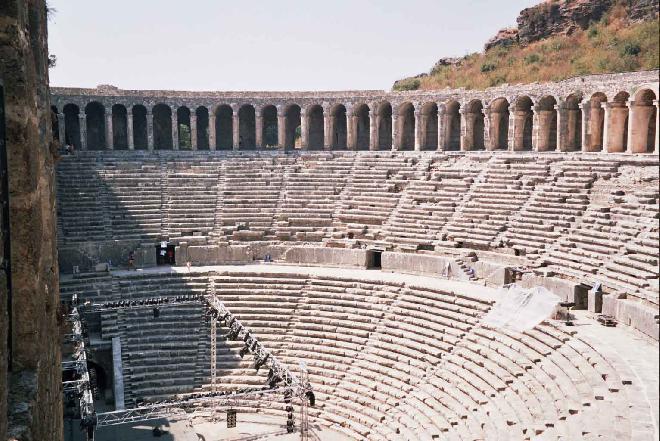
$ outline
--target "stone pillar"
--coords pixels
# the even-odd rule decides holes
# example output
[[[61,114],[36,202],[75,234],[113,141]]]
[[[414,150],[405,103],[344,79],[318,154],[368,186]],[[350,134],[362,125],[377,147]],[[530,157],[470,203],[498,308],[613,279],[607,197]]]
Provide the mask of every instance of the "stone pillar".
[[[81,149],[83,150],[87,150],[87,128],[86,115],[87,114],[83,113],[79,115],[79,125],[80,137]]]
[[[154,148],[154,142],[153,119],[153,114],[151,110],[152,109],[147,108],[146,112],[147,128],[147,132],[148,150],[153,152]]]
[[[172,146],[173,150],[179,150],[178,124],[177,107],[172,107],[171,113],[172,135]]]
[[[582,151],[586,152],[590,151],[590,127],[591,123],[590,118],[590,108],[591,104],[590,101],[586,101],[579,104],[582,114],[582,126],[581,141]]]
[[[58,122],[58,133],[59,137],[58,141],[59,141],[61,146],[65,146],[66,138],[65,117],[64,113],[59,113],[57,114]]]
[[[255,120],[256,142],[256,148],[258,149],[264,147],[263,142],[263,120],[262,116],[261,109],[255,109]]]
[[[378,150],[379,136],[378,137],[379,132],[378,123],[378,114],[373,110],[369,110],[370,128],[370,141],[369,150],[373,151]]]
[[[240,121],[239,118],[238,109],[232,108],[232,123],[233,145],[233,150],[239,150],[240,142],[240,130],[239,125]]]
[[[308,117],[305,108],[301,108],[300,114],[301,126],[301,150],[309,150],[309,135],[308,130],[309,126]]]
[[[421,151],[424,140],[424,135],[425,121],[426,117],[423,115],[421,110],[415,109],[414,112],[414,120],[415,124],[414,137],[414,151]]]
[[[494,150],[493,145],[491,141],[491,117],[492,113],[491,113],[489,108],[485,107],[481,109],[483,116],[483,122],[484,150]]]
[[[192,150],[196,150],[198,149],[197,140],[197,116],[195,112],[191,110],[190,117],[190,128],[191,144],[191,148]]]
[[[392,122],[391,120],[392,128],[392,143],[391,150],[395,151],[400,149],[399,136],[399,130],[398,123],[399,125],[398,117],[399,116],[395,113],[393,108],[392,117]]]
[[[514,107],[512,110],[512,106],[510,106],[509,117],[508,133],[507,146],[507,151],[515,151],[516,127],[516,116],[515,118],[516,112]]]
[[[446,149],[447,140],[446,127],[447,127],[446,120],[446,110],[444,105],[438,105],[437,123],[438,135],[438,141],[437,150],[442,151]]]
[[[112,113],[110,109],[110,113],[106,111],[105,116],[105,126],[106,134],[105,132],[106,141],[106,145],[107,149],[112,150],[114,149],[113,128]]]
[[[209,148],[212,152],[216,150],[216,116],[214,112],[209,110],[209,123],[208,127],[209,137]],[[211,107],[208,108],[211,109]]]
[[[654,100],[653,103],[656,109],[655,112],[655,132],[654,149],[654,153],[656,154],[660,153],[660,135],[659,137],[660,130],[660,100]]]
[[[557,140],[556,138],[557,151],[563,152],[568,150],[567,146],[568,124],[567,112],[563,104],[558,104],[554,106],[557,116],[557,134],[556,132]]]
[[[547,150],[548,143],[547,142],[547,137],[542,136],[545,131],[545,126],[542,130],[541,125],[545,122],[542,116],[542,112],[538,106],[532,106],[530,110],[531,110],[532,114],[532,151],[542,151]]]
[[[323,145],[324,150],[331,150],[332,146],[333,133],[334,129],[333,118],[329,108],[324,108],[323,114],[324,120],[324,147]]]
[[[357,150],[357,135],[358,117],[354,114],[353,109],[347,109],[347,150]]]
[[[613,147],[616,151],[616,146],[613,145],[613,140],[612,135],[614,135],[613,130],[614,127],[612,126],[616,112],[612,110],[612,103],[605,102],[601,102],[601,107],[604,111],[604,117],[603,140],[603,152],[611,152]]]
[[[130,150],[134,150],[134,135],[133,118],[133,114],[131,109],[129,108],[127,111],[127,135],[128,149]]]
[[[460,107],[459,111],[461,122],[460,147],[461,151],[468,151],[472,148],[471,140],[469,137],[472,128],[468,128],[470,118],[468,113],[465,110],[464,106]]]
[[[286,116],[281,109],[278,108],[277,112],[278,124],[278,148],[285,151],[286,147],[285,143],[286,141]]]

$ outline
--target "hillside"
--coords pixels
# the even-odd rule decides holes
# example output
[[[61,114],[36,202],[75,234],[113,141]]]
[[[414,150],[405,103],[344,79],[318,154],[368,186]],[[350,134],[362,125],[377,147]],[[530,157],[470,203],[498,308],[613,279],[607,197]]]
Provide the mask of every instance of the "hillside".
[[[511,84],[560,80],[579,75],[658,69],[659,63],[659,51],[658,0],[638,0],[618,1],[610,3],[606,0],[556,0],[542,3],[534,7],[523,10],[517,20],[519,27],[500,30],[497,35],[487,42],[483,52],[471,54],[461,58],[441,58],[428,74],[422,74],[395,82],[392,90],[405,90],[451,88],[481,89],[506,83]]]

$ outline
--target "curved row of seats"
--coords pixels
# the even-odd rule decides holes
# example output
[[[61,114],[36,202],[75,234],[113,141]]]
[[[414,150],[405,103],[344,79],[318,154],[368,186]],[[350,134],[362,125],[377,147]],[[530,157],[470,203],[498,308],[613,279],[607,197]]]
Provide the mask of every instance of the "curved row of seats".
[[[286,155],[274,153],[199,156],[184,152],[139,158],[89,152],[64,158],[58,165],[58,239],[62,245],[119,240],[152,241],[190,236],[191,240],[223,245],[251,241],[313,243],[337,247],[352,247],[370,243],[401,251],[435,250],[452,254],[456,247],[516,255],[528,267],[548,266],[562,277],[600,281],[607,292],[626,295],[658,306],[657,240],[659,215],[657,159],[647,158],[630,164],[610,157],[558,155],[456,155],[444,153],[361,152],[357,153],[323,152]],[[604,199],[600,191],[606,187],[611,194]],[[626,168],[633,173],[619,173]]]
[[[101,301],[204,293],[212,277],[221,301],[283,362],[296,372],[299,361],[306,362],[319,405],[309,411],[314,422],[345,433],[351,439],[405,440],[550,439],[633,439],[635,415],[642,407],[634,398],[633,379],[622,366],[615,353],[602,354],[570,328],[549,321],[520,334],[484,325],[480,320],[492,303],[468,292],[459,293],[411,284],[303,274],[296,271],[257,273],[247,270],[233,272],[169,274],[147,272],[103,281],[111,288],[81,293]],[[151,306],[102,313],[102,338],[121,337],[127,400],[162,399],[174,394],[210,389],[209,323],[200,304],[161,307],[159,316],[154,318]],[[263,369],[256,373],[252,356],[238,356],[243,343],[223,339],[226,329],[220,328],[217,357],[219,390],[265,385],[267,372]],[[262,411],[282,414],[277,406]]]

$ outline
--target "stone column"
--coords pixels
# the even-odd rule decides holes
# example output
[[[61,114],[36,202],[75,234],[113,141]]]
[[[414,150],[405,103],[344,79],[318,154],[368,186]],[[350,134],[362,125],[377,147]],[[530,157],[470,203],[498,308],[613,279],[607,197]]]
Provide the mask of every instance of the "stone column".
[[[286,150],[286,116],[283,110],[278,108],[277,110],[278,126],[278,148],[282,150]]]
[[[133,114],[131,108],[127,109],[127,135],[128,149],[130,150],[134,150],[135,146],[134,145],[134,137],[133,118]]]
[[[112,150],[114,149],[113,128],[112,113],[110,109],[110,113],[106,111],[105,116],[105,126],[106,134],[105,132],[106,141],[106,145],[107,149]]]
[[[509,108],[509,117],[507,147],[507,151],[516,151],[515,145],[516,133],[516,112],[514,107],[513,110],[511,105]]]
[[[446,150],[446,143],[447,145],[446,137],[447,139],[446,130],[447,125],[446,122],[446,110],[444,105],[438,105],[437,123],[438,135],[437,140],[438,138],[437,150],[442,151]]]
[[[65,145],[66,139],[65,117],[64,113],[59,113],[57,114],[58,122],[58,142],[59,140],[61,146],[63,147]]]
[[[391,150],[395,151],[400,149],[399,136],[398,115],[394,112],[394,108],[393,108],[391,125],[392,123],[392,143]]]
[[[191,144],[191,148],[192,150],[196,150],[198,149],[197,140],[197,116],[195,112],[191,110],[190,117],[190,128]]]
[[[347,150],[357,150],[357,135],[358,117],[354,113],[352,108],[350,109],[347,108]]]
[[[333,118],[331,114],[329,108],[324,108],[323,114],[324,120],[324,147],[323,145],[324,150],[331,150],[332,146],[333,133],[334,129]]]
[[[612,125],[614,121],[613,122],[613,117],[615,117],[615,112],[612,111],[612,103],[604,102],[599,103],[604,111],[603,138],[603,152],[611,152],[613,147],[616,151],[616,146],[613,145],[613,129]]]
[[[261,109],[255,109],[255,120],[256,142],[256,148],[259,149],[264,147],[263,142],[263,120],[262,116]]]
[[[484,135],[483,133],[484,139],[483,141],[484,145],[484,150],[488,151],[489,150],[494,150],[494,144],[491,140],[491,135],[492,131],[491,121],[492,113],[488,107],[483,107],[481,111],[483,115],[483,127]]]
[[[146,112],[147,128],[147,139],[148,143],[147,143],[149,152],[154,150],[154,142],[153,119],[153,114],[151,109],[147,108]]]
[[[239,150],[240,139],[239,118],[238,109],[232,108],[232,123],[233,145],[233,150]]]
[[[309,136],[308,129],[309,125],[308,118],[305,108],[301,108],[300,114],[301,126],[301,150],[309,150]]]
[[[414,112],[414,120],[415,124],[414,137],[414,151],[421,151],[423,142],[423,137],[424,137],[423,133],[425,125],[425,116],[423,115],[421,110],[415,109]]]
[[[653,103],[656,108],[655,115],[655,132],[654,149],[654,153],[656,154],[660,153],[660,135],[659,137],[660,129],[660,100],[654,100]]]
[[[460,147],[460,151],[469,151],[472,146],[469,137],[471,131],[468,127],[469,121],[470,120],[469,115],[465,110],[463,105],[459,110],[461,121]]]
[[[591,123],[590,118],[590,108],[591,104],[590,101],[586,101],[579,104],[582,114],[582,128],[581,139],[582,151],[586,152],[590,151],[590,127]]]
[[[172,146],[173,150],[179,150],[178,124],[177,107],[172,107],[171,113],[172,135]]]
[[[86,115],[87,114],[83,113],[79,115],[79,127],[80,137],[81,149],[83,150],[87,150],[87,128]]]
[[[373,110],[369,110],[370,128],[370,141],[369,150],[373,151],[378,150],[379,137],[378,136],[379,131],[378,124],[378,114]]]
[[[216,150],[216,116],[211,109],[209,112],[209,123],[208,128],[209,136],[209,148],[212,152]],[[213,107],[208,107],[210,109]]]
[[[567,144],[568,126],[568,120],[566,112],[563,103],[554,106],[557,116],[557,134],[556,132],[557,140],[556,138],[557,151],[563,152],[568,150]]]
[[[539,150],[541,127],[542,120],[540,111],[537,106],[532,106],[531,110],[532,114],[532,152],[538,152]],[[524,119],[527,119],[526,115]]]

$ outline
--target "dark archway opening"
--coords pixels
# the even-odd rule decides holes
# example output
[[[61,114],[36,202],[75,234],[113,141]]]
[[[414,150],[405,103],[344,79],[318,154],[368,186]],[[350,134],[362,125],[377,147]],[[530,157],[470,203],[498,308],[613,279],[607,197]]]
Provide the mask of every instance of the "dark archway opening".
[[[105,109],[99,102],[91,102],[85,107],[87,131],[87,150],[102,150],[106,148],[105,123]]]
[[[308,148],[311,150],[322,150],[324,143],[324,121],[323,108],[319,105],[314,105],[307,111],[308,123]]]
[[[566,133],[563,135],[566,143],[565,148],[566,151],[580,151],[582,147],[582,112],[579,105],[582,98],[580,95],[572,94],[566,100],[565,105],[567,122],[566,123]]]
[[[209,150],[209,113],[206,107],[201,106],[197,108],[195,112],[196,118],[196,127],[197,131],[196,135],[197,149],[200,150]]]
[[[415,121],[414,106],[410,103],[405,103],[400,106],[398,115],[399,133],[399,150],[414,150],[415,142]]]
[[[450,101],[446,107],[446,114],[445,118],[446,126],[445,131],[446,135],[445,146],[445,150],[450,151],[460,151],[461,124],[460,105],[457,101]]]
[[[332,123],[331,136],[332,136],[331,143],[331,150],[343,150],[347,149],[347,126],[346,109],[344,105],[340,104],[334,107],[331,111],[331,119]]]
[[[158,104],[153,109],[153,126],[154,148],[158,150],[170,150],[173,148],[172,125],[172,112],[170,107],[164,104]]]
[[[238,113],[239,119],[239,150],[254,150],[256,147],[256,129],[255,110],[253,106],[249,105],[245,105],[240,108]]]
[[[55,106],[51,106],[51,128],[53,139],[55,141],[59,140],[59,116],[57,108]]]
[[[532,108],[533,104],[531,99],[526,96],[522,96],[516,102],[515,122],[516,126],[515,132],[514,147],[516,151],[531,151],[533,147],[533,115]]]
[[[392,146],[392,105],[388,102],[384,102],[379,106],[377,118],[378,124],[378,150],[391,150]]]
[[[278,147],[278,121],[277,108],[271,104],[263,108],[262,113],[262,142],[265,148],[269,148]]]
[[[221,105],[216,110],[216,119],[215,123],[216,135],[216,150],[231,150],[233,147],[233,111],[231,107],[227,105]]]
[[[423,129],[422,138],[422,150],[438,150],[438,107],[436,103],[426,103],[422,108],[422,131]]]
[[[112,119],[113,141],[113,148],[117,150],[127,150],[128,148],[127,112],[126,106],[119,104],[112,105]]]
[[[301,109],[298,105],[294,104],[288,106],[285,111],[285,149],[292,149],[300,147],[301,129]]]
[[[65,145],[73,145],[76,150],[81,148],[80,119],[79,118],[79,107],[73,104],[66,104],[63,109],[65,122]]]
[[[369,150],[370,146],[370,118],[369,114],[370,110],[366,104],[361,104],[355,109],[356,123],[356,150]]]
[[[142,105],[135,105],[132,110],[133,118],[133,128],[134,148],[137,150],[144,150],[148,149],[148,139],[147,116],[146,108]]]

